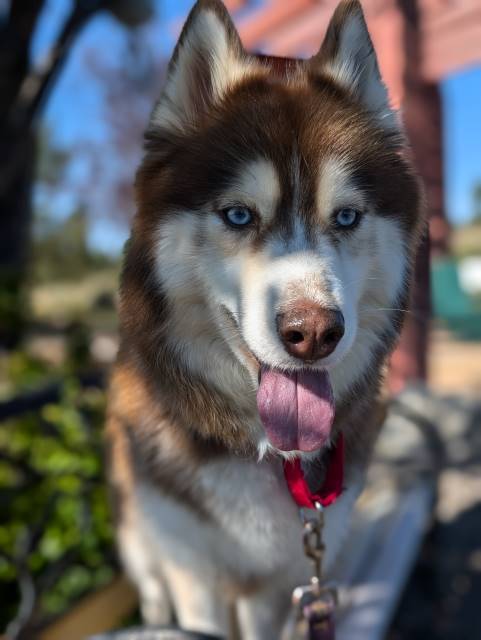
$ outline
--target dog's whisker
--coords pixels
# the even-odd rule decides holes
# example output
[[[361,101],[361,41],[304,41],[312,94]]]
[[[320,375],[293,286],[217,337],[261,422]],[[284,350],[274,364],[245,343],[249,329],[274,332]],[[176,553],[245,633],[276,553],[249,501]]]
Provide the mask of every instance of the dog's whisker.
[[[360,313],[365,312],[380,311],[378,312],[391,311],[395,311],[407,313],[411,313],[413,312],[408,309],[397,308],[379,307],[365,307],[360,310]]]

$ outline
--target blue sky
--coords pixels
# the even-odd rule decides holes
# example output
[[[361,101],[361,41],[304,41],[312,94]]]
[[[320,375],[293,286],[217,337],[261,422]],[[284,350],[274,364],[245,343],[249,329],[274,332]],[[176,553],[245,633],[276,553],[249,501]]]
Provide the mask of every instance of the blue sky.
[[[104,95],[101,85],[89,71],[85,62],[86,51],[93,51],[107,63],[121,65],[125,53],[126,31],[109,14],[101,13],[93,19],[79,36],[45,109],[43,119],[53,133],[56,143],[67,148],[92,141],[100,145],[106,136],[106,128],[102,120],[102,110]],[[448,217],[454,224],[468,221],[472,211],[472,192],[475,182],[481,179],[481,65],[463,70],[445,79],[441,87],[443,103],[445,166],[445,200]],[[155,15],[151,24],[143,29],[142,36],[156,56],[167,56],[174,43],[175,24],[190,8],[192,0],[154,0]],[[38,28],[32,51],[33,58],[38,61],[47,51],[72,4],[72,0],[48,0]],[[112,252],[118,251],[125,238],[126,230],[106,216],[93,220],[90,235],[92,243],[98,248]],[[67,193],[55,199],[56,215],[67,215],[74,203]],[[82,167],[76,167],[77,172],[82,172]],[[261,4],[263,0],[256,0],[255,4]]]
[[[446,78],[441,85],[441,92],[443,104],[443,136],[445,159],[445,204],[448,215],[451,220],[458,223],[466,222],[472,214],[472,192],[474,183],[481,180],[481,64],[463,70]]]

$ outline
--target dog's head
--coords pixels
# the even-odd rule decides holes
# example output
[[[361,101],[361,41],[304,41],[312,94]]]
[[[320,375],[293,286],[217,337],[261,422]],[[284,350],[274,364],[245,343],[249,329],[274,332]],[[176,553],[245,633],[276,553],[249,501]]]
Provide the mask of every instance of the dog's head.
[[[139,211],[136,222],[137,234],[149,239],[157,284],[163,291],[172,319],[166,339],[177,345],[184,358],[199,371],[215,367],[215,345],[222,341],[251,374],[254,384],[262,371],[258,398],[259,410],[272,444],[280,450],[317,449],[328,439],[334,401],[341,399],[368,372],[379,350],[386,352],[399,328],[399,309],[405,307],[411,259],[421,226],[420,189],[405,153],[405,141],[396,114],[391,110],[359,2],[344,0],[335,12],[320,51],[308,61],[281,61],[247,54],[223,5],[217,0],[199,0],[189,16],[169,66],[164,91],[153,113],[147,136],[147,155],[138,177]],[[233,386],[232,375],[225,363],[211,373],[220,385]]]

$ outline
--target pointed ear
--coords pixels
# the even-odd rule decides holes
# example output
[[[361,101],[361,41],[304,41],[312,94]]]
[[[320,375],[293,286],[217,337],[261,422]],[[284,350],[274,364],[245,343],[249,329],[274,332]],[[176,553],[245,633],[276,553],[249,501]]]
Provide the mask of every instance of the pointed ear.
[[[164,127],[182,130],[196,122],[201,114],[205,112],[226,93],[229,88],[244,76],[248,67],[248,62],[238,34],[226,9],[220,0],[198,0],[188,17],[181,34],[168,67],[167,76],[163,92],[152,114],[151,127]]]
[[[377,117],[382,127],[389,130],[400,130],[400,125],[396,113],[390,106],[387,90],[381,78],[376,55],[367,27],[360,2],[356,0],[343,0],[338,6],[329,24],[324,41],[319,52],[310,60],[313,70],[319,70],[332,77],[334,81],[350,91],[361,102],[363,106]]]

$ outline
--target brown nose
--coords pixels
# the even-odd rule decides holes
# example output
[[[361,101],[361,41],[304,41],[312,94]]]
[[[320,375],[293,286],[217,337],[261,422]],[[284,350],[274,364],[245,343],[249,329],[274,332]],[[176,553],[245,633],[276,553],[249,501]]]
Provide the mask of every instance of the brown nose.
[[[313,361],[324,358],[333,352],[344,334],[344,316],[339,310],[323,308],[309,301],[303,301],[297,303],[291,310],[277,315],[277,329],[285,348],[289,354],[305,361]]]

